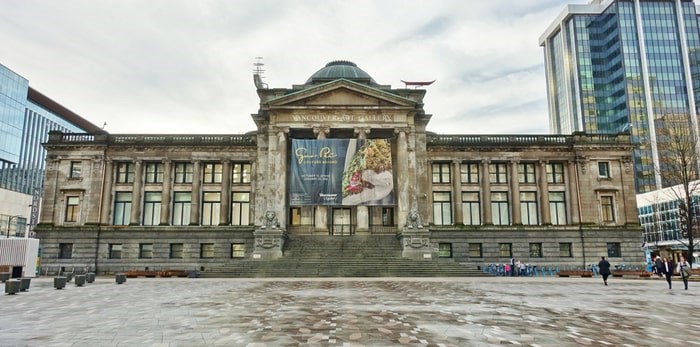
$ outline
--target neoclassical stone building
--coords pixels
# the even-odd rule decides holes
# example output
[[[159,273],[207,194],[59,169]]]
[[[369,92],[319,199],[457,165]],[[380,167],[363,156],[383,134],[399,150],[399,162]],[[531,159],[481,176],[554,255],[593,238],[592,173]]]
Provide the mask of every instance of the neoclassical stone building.
[[[349,61],[334,61],[317,71],[303,84],[285,88],[269,88],[254,75],[261,108],[252,116],[258,130],[247,134],[187,135],[137,135],[52,133],[46,146],[48,159],[41,216],[36,232],[41,241],[43,266],[95,266],[100,273],[135,268],[206,268],[238,261],[284,259],[285,240],[288,235],[313,235],[339,237],[382,234],[396,235],[405,257],[433,261],[443,258],[475,265],[508,261],[512,256],[529,263],[581,266],[595,262],[603,255],[615,262],[642,263],[641,230],[638,220],[631,163],[632,146],[627,135],[439,135],[425,130],[432,116],[424,112],[425,89],[399,88],[378,84],[365,72]]]

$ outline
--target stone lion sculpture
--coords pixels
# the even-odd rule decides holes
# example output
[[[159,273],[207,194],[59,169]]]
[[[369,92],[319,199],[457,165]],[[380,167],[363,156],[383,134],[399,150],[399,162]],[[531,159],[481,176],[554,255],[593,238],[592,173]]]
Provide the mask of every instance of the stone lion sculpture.
[[[265,215],[264,224],[265,227],[273,228],[277,228],[279,225],[278,220],[277,222],[276,212],[272,211],[266,211]]]
[[[409,228],[423,228],[422,223],[419,215],[417,210],[414,209],[409,211],[406,226]]]

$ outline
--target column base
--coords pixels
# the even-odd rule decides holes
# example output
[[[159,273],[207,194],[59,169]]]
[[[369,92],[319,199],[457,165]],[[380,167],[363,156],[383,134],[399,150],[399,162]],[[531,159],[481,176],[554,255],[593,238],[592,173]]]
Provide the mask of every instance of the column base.
[[[430,232],[428,228],[404,228],[399,234],[403,250],[402,251],[402,257],[415,260],[431,260],[437,257],[437,252],[432,249],[430,242]]]

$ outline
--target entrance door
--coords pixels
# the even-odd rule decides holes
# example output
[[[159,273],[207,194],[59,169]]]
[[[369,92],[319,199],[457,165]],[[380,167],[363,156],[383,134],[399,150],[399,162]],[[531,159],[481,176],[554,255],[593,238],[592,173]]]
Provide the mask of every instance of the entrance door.
[[[351,208],[332,208],[332,222],[331,235],[352,235],[353,233],[351,222]]]

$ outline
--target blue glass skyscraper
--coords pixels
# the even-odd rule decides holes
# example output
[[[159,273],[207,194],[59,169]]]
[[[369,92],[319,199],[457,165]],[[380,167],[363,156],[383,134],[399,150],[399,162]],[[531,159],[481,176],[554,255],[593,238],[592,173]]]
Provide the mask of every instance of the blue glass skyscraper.
[[[540,37],[540,45],[544,48],[551,133],[569,134],[578,130],[591,134],[609,134],[629,131],[637,148],[633,154],[636,188],[638,193],[660,189],[663,185],[660,172],[654,168],[659,166],[656,129],[662,119],[684,119],[693,130],[694,138],[698,140],[697,104],[700,97],[700,33],[695,3],[691,0],[594,0],[586,5],[568,5]]]
[[[30,221],[29,205],[31,204],[31,215],[35,215],[39,206],[33,199],[40,191],[43,181],[46,152],[41,144],[48,140],[48,131],[53,130],[72,132],[86,132],[90,133],[103,132],[100,128],[67,109],[29,86],[28,80],[4,66],[0,63],[0,192],[4,204],[0,205],[0,231],[9,236],[12,232],[22,228],[18,226]],[[20,198],[24,195],[28,198]]]

